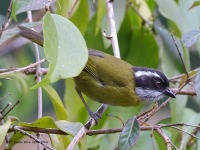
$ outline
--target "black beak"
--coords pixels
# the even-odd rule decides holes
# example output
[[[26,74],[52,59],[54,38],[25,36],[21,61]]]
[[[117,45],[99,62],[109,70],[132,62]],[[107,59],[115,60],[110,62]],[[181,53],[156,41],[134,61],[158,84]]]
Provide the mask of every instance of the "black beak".
[[[174,98],[175,98],[175,96],[171,89],[167,88],[166,88],[163,93],[164,93],[164,95]]]

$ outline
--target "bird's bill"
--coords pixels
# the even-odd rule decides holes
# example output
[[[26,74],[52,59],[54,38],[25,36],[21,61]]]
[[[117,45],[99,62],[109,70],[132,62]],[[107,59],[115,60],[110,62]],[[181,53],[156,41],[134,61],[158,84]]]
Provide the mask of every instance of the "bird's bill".
[[[163,93],[164,93],[164,95],[174,98],[175,98],[175,95],[171,89],[167,88]]]

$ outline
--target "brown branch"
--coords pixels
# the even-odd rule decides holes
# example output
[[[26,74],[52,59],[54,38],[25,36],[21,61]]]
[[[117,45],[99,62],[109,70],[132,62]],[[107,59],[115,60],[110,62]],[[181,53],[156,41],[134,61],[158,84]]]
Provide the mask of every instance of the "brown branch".
[[[78,4],[79,0],[75,0],[75,1],[72,6],[70,10],[68,12],[68,20],[70,18],[74,9],[77,4]]]
[[[10,127],[10,128],[8,132],[12,132],[15,131],[14,127],[18,127],[17,128],[22,130],[27,131],[38,133],[54,134],[67,135],[68,135],[67,133],[62,131],[63,130],[47,128],[46,129],[44,128],[31,127],[21,126],[14,126]],[[108,129],[94,130],[89,130],[85,133],[90,136],[100,134],[112,134],[117,133],[122,131],[122,128],[112,128]],[[142,131],[147,131],[152,129],[153,128],[162,128],[162,126],[158,125],[158,126],[156,125],[154,126],[141,126],[140,129]]]
[[[18,105],[20,101],[18,99],[17,102],[4,114],[1,118],[0,116],[0,120],[4,119],[6,115],[10,112]]]
[[[149,21],[142,16],[139,12],[134,6],[133,3],[129,3],[132,5],[130,5],[134,12],[141,18],[143,22],[147,24],[153,28],[153,22]]]
[[[20,129],[25,131],[29,131],[37,133],[38,132],[42,133],[53,134],[68,135],[67,133],[62,131],[63,130],[48,128],[41,128],[33,127],[19,126],[15,126],[16,127]],[[143,131],[148,131],[150,130],[160,128],[158,129],[169,127],[183,126],[187,126],[196,128],[200,128],[200,126],[198,126],[182,123],[178,123],[174,124],[160,124],[152,126],[140,126],[140,130]],[[122,128],[112,128],[108,129],[94,130],[89,130],[85,133],[90,136],[92,135],[103,134],[110,134],[117,133],[122,131]],[[11,132],[15,131],[14,128],[14,126],[13,126],[11,127],[10,128],[8,132]]]
[[[161,135],[161,136],[164,140],[166,144],[167,148],[167,150],[171,150],[171,143],[172,143],[170,139],[161,129],[157,128],[155,129],[157,133]]]
[[[12,104],[8,103],[5,107],[0,110],[0,113],[2,113]]]
[[[156,113],[162,108],[166,106],[170,101],[172,98],[169,98],[159,106],[155,111],[155,113],[150,116],[149,117],[146,121],[147,121]],[[178,91],[173,94],[177,95],[177,93],[181,91],[188,83],[188,81],[191,79],[189,78],[178,90]]]
[[[168,78],[169,81],[171,82],[178,79],[182,78],[185,74],[184,72],[183,74],[179,75],[177,75],[173,77]],[[198,71],[200,69],[198,68],[197,68],[192,71]]]
[[[22,72],[30,68],[32,68],[38,65],[39,64],[40,64],[46,61],[47,60],[43,59],[39,61],[29,65],[25,67],[20,68],[16,70],[13,70],[8,72],[0,73],[0,76],[8,75],[13,73]]]
[[[199,140],[200,140],[200,137],[197,136],[188,132],[186,132],[186,131],[174,126],[170,126],[170,127],[180,131],[183,133],[185,133]]]
[[[11,12],[12,0],[11,0],[8,8],[7,11],[5,18],[5,20],[2,26],[2,29],[0,31],[0,39],[2,35],[4,30],[5,30],[5,29],[9,24],[9,20]]]
[[[178,91],[180,90],[176,88],[172,88],[172,90],[173,92],[178,94],[185,95],[196,96],[196,91],[194,90],[184,90]]]
[[[179,49],[173,35],[171,33],[171,36],[175,45],[177,50],[182,63],[183,64],[185,73],[187,77],[187,79],[189,79],[189,75],[187,71],[186,66],[184,62]]]
[[[52,150],[54,149],[48,146],[48,145],[44,143],[39,139],[35,137],[27,132],[21,129],[16,126],[12,127],[14,128],[14,130],[19,132],[29,137],[34,140],[38,143],[39,143],[45,147],[51,150]]]

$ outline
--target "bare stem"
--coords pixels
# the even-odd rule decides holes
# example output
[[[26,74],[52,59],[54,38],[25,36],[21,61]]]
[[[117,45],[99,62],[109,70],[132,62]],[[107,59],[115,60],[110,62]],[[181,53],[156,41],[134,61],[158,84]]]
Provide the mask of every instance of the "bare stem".
[[[107,11],[109,23],[109,28],[111,36],[110,37],[113,49],[114,55],[115,57],[120,58],[120,54],[118,41],[116,28],[114,15],[113,2],[115,0],[106,0]]]
[[[171,33],[171,36],[175,45],[179,55],[182,63],[184,67],[185,73],[187,76],[187,80],[189,77],[189,75],[187,71],[186,66],[184,62],[179,49],[173,35]]]
[[[38,65],[39,64],[40,64],[46,61],[47,60],[43,59],[41,60],[36,62],[25,67],[20,68],[16,70],[8,71],[9,72],[0,73],[0,76],[4,76],[9,75],[15,73],[22,72],[30,68],[32,68]]]
[[[68,12],[68,20],[71,16],[73,11],[77,4],[78,4],[79,0],[75,0],[71,8]]]
[[[17,105],[18,105],[20,101],[18,99],[17,102],[4,114],[0,119],[0,120],[4,119],[7,114],[13,110],[16,106]]]
[[[10,21],[9,20],[11,12],[12,0],[11,0],[8,8],[7,11],[5,18],[5,20],[2,26],[2,29],[0,31],[0,39],[2,35],[3,33],[3,32],[7,26],[8,26]]]
[[[38,119],[42,117],[42,89],[40,86],[37,91],[38,95],[37,93],[38,97]],[[39,65],[38,63],[36,66],[36,81],[38,84],[41,80],[42,75],[40,71],[41,67],[40,63]],[[34,50],[36,62],[40,61],[40,57],[38,45],[35,43],[33,43]],[[29,21],[30,22],[32,22],[32,12],[30,11],[28,11],[27,14]],[[38,147],[37,149],[39,150],[40,149],[40,145],[38,143]],[[38,138],[40,138],[40,134],[38,134]],[[34,30],[33,28],[32,30]]]
[[[171,143],[172,143],[170,139],[161,129],[157,128],[155,129],[157,133],[161,135],[165,142],[167,147],[167,150],[171,150]]]
[[[8,103],[4,108],[0,110],[0,113],[2,113],[12,104]]]
[[[37,138],[25,131],[21,129],[16,126],[14,126],[14,130],[19,132],[29,137],[34,140],[38,143],[42,145],[48,149],[53,150],[53,149],[46,144],[41,141],[41,140]]]

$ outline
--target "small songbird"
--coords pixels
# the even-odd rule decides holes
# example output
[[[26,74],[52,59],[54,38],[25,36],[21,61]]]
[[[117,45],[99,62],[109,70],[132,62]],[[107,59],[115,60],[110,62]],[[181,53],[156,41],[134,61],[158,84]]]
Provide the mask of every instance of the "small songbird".
[[[87,109],[90,115],[97,123],[99,118],[98,114],[93,113],[88,106],[84,100],[82,93],[83,93],[90,98],[95,101],[106,104],[110,105],[127,107],[132,106],[138,105],[141,101],[154,102],[159,100],[166,96],[175,98],[174,93],[170,90],[169,86],[169,82],[165,75],[161,72],[155,69],[148,68],[138,67],[133,66],[124,61],[113,56],[102,52],[93,50],[89,50],[89,56],[88,61],[85,67],[80,74],[76,77],[74,77],[75,84],[77,92]],[[34,31],[22,26],[18,26],[19,30],[20,30],[19,35],[32,41],[42,46],[43,46],[43,36]]]
[[[91,117],[97,122],[99,118],[99,116],[91,111],[86,103],[83,98],[82,93],[83,93],[87,96],[92,100],[102,103],[110,105],[127,107],[132,106],[136,106],[142,101],[153,102],[157,101],[161,99],[165,96],[167,96],[175,98],[174,93],[170,90],[169,86],[169,82],[166,76],[161,72],[155,69],[150,68],[136,67],[133,66],[124,61],[113,56],[102,52],[93,50],[89,50],[89,56],[88,61],[85,67],[78,77],[74,77],[76,89],[79,95],[87,109]]]

